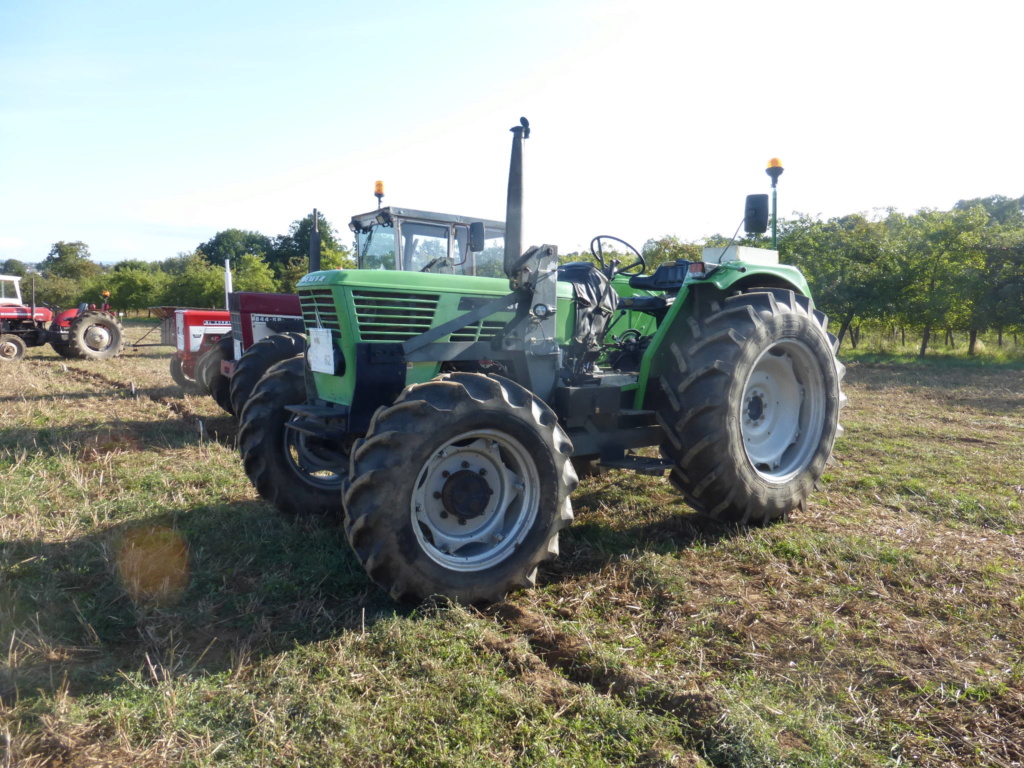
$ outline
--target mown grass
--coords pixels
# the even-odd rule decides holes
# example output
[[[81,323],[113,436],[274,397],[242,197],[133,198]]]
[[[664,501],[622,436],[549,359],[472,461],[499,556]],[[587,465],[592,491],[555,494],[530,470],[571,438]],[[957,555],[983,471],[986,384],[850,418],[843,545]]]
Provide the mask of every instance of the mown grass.
[[[1024,578],[1021,567],[1024,399],[1018,366],[854,361],[847,376],[846,433],[821,491],[787,523],[753,531],[724,528],[692,514],[663,479],[613,473],[585,480],[573,498],[578,520],[562,539],[562,556],[542,570],[540,587],[482,611],[439,602],[414,609],[396,606],[370,584],[331,521],[285,520],[253,495],[234,451],[234,424],[210,399],[185,396],[168,377],[167,350],[146,349],[104,364],[68,362],[41,348],[20,364],[0,367],[0,740],[0,766],[636,765],[641,766],[1012,765],[1024,760]]]

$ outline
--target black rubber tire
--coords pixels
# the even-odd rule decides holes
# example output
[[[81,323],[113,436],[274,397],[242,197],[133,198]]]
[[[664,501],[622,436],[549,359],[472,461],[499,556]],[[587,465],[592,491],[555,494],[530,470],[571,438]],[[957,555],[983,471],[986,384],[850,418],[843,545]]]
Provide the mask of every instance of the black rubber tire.
[[[283,513],[290,516],[335,516],[340,520],[342,512],[341,496],[342,484],[348,469],[348,453],[345,447],[324,444],[311,437],[285,427],[292,414],[285,409],[289,406],[305,404],[307,398],[303,358],[297,357],[275,364],[259,381],[241,414],[238,441],[245,472],[261,497],[272,503]]]
[[[202,390],[211,396],[221,408],[230,414],[234,415],[230,401],[230,379],[222,374],[220,370],[220,363],[224,360],[232,360],[234,355],[233,340],[230,336],[224,336],[210,348],[198,361],[195,369],[197,382]]]
[[[469,373],[454,373],[405,389],[393,405],[376,411],[365,439],[355,444],[344,495],[347,539],[372,580],[397,600],[419,601],[437,594],[467,604],[495,602],[514,589],[534,586],[538,563],[558,554],[558,533],[573,521],[570,495],[579,483],[569,459],[573,446],[548,405],[511,380]],[[453,523],[455,504],[461,510],[485,503],[467,514],[464,530]],[[436,544],[440,536],[448,536],[454,544]],[[467,477],[452,485],[463,472]]]
[[[187,394],[197,394],[201,392],[201,388],[195,379],[189,378],[183,370],[183,362],[180,357],[175,356],[170,359],[170,374],[175,383],[179,385]]]
[[[26,350],[26,344],[19,336],[12,334],[0,335],[0,362],[5,362],[21,360],[25,356]]]
[[[69,331],[68,344],[69,357],[92,360],[103,360],[115,357],[121,352],[124,345],[123,328],[118,320],[105,312],[97,311],[88,311],[79,315],[72,320]],[[91,335],[97,331],[103,336],[103,340],[98,342]]]
[[[682,338],[671,346],[677,360],[660,375],[665,399],[658,412],[667,437],[661,453],[676,463],[669,479],[695,509],[727,523],[767,524],[803,504],[816,485],[830,457],[834,441],[843,432],[837,419],[845,401],[840,385],[846,368],[835,358],[836,338],[827,333],[827,317],[813,308],[810,298],[782,289],[757,289],[712,303],[709,309],[682,325]],[[788,397],[799,405],[795,408],[775,407]],[[755,454],[768,451],[775,457],[774,464]],[[768,450],[759,444],[762,439],[774,443]]]
[[[65,341],[51,341],[50,344],[53,350],[60,356],[66,359],[72,359],[74,356],[67,342]],[[50,334],[59,334],[61,330],[60,326],[54,320],[49,327]]]
[[[262,339],[245,351],[237,362],[230,382],[229,395],[234,415],[241,415],[244,407],[259,381],[271,366],[305,353],[305,337],[300,334],[288,332],[274,335]]]

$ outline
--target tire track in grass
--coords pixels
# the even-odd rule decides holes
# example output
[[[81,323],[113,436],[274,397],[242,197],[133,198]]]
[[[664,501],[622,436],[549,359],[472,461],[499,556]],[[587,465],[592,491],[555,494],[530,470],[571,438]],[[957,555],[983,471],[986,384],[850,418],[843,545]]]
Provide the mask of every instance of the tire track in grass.
[[[524,677],[536,681],[542,697],[557,701],[565,695],[565,686],[589,686],[600,694],[616,698],[629,706],[654,715],[673,717],[690,737],[682,747],[699,750],[703,758],[715,765],[731,765],[729,756],[734,750],[733,744],[737,737],[721,724],[727,719],[725,710],[712,694],[699,691],[675,692],[656,679],[626,664],[619,664],[613,668],[599,658],[582,641],[550,627],[543,617],[507,602],[493,604],[486,613],[507,629],[525,638],[536,659],[525,659],[507,641],[495,643],[493,649],[509,660],[511,668],[520,670]]]
[[[114,389],[119,395],[136,398],[145,397],[151,401],[166,408],[177,416],[186,424],[202,431],[203,435],[211,438],[232,449],[236,449],[237,423],[226,415],[222,418],[211,419],[191,409],[185,401],[171,397],[160,393],[172,387],[165,387],[155,390],[145,387],[136,387],[134,382],[112,378],[100,372],[87,370],[62,363],[63,370],[74,379],[87,384],[97,384]]]

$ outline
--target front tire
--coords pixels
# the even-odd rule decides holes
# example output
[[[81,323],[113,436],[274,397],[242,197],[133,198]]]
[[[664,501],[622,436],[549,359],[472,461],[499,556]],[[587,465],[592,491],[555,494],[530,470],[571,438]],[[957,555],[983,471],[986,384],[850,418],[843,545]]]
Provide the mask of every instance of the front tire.
[[[767,289],[729,297],[684,326],[681,342],[672,345],[677,360],[663,372],[661,382],[666,400],[658,412],[668,439],[661,452],[675,463],[669,479],[693,507],[723,521],[742,524],[763,524],[781,518],[805,502],[820,478],[841,428],[837,420],[845,399],[839,386],[846,368],[835,358],[834,338],[827,333],[827,317],[813,308],[809,298],[786,290]]]
[[[283,513],[290,516],[340,516],[342,483],[348,468],[347,446],[332,444],[286,426],[293,417],[286,407],[305,404],[307,398],[303,358],[293,358],[273,366],[258,383],[242,412],[238,440],[245,472],[261,497],[272,503]]]
[[[122,327],[118,320],[105,312],[97,311],[87,311],[74,318],[70,326],[67,347],[70,357],[93,360],[103,360],[113,358],[121,352],[124,343]]]
[[[254,344],[242,354],[235,367],[233,375],[230,380],[229,392],[233,413],[240,416],[246,403],[252,394],[257,384],[271,366],[303,354],[305,349],[305,338],[299,333],[284,333],[269,336]]]
[[[347,539],[372,580],[397,600],[419,601],[437,593],[467,604],[501,600],[510,590],[534,585],[538,563],[558,554],[558,533],[572,522],[570,495],[578,482],[569,459],[573,446],[549,407],[527,390],[506,379],[459,372],[407,388],[393,405],[376,412],[366,437],[354,449],[344,495]]]
[[[196,366],[196,379],[201,389],[210,394],[220,407],[231,415],[235,415],[230,400],[230,379],[221,373],[220,366],[221,361],[233,359],[233,340],[229,335],[220,339],[201,357]]]
[[[186,374],[183,367],[183,360],[175,355],[170,361],[170,374],[175,383],[179,385],[184,390],[186,394],[194,394],[200,392],[200,387],[197,381]]]
[[[20,337],[12,334],[5,334],[0,337],[0,362],[4,362],[21,360],[25,356],[26,350],[26,344]]]

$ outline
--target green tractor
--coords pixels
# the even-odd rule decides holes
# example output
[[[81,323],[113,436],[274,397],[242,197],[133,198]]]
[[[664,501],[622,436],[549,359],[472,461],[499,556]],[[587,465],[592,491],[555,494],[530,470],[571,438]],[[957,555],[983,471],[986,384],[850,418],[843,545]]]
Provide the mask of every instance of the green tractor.
[[[707,249],[703,262],[663,263],[650,275],[639,251],[622,260],[605,257],[606,236],[592,242],[595,261],[559,265],[555,246],[522,248],[522,155],[530,125],[524,120],[513,131],[504,249],[495,257],[483,222],[470,222],[465,247],[427,258],[417,270],[405,262],[426,242],[384,225],[359,236],[361,270],[313,271],[297,284],[309,344],[302,370],[271,372],[261,381],[243,415],[240,444],[247,469],[280,463],[281,443],[319,453],[337,490],[330,511],[343,514],[346,537],[371,578],[395,599],[417,601],[438,593],[466,603],[497,601],[512,590],[533,585],[538,563],[557,554],[559,532],[572,522],[571,494],[577,485],[577,468],[612,468],[664,474],[692,507],[724,522],[746,525],[770,523],[803,504],[821,476],[840,428],[842,368],[824,315],[813,307],[806,281],[795,267],[778,264],[777,252],[750,248]],[[315,488],[316,476],[277,469],[280,496],[303,497],[312,512],[335,492]],[[748,197],[747,231],[763,233],[767,226],[767,195]],[[265,414],[272,404],[283,422],[270,440]],[[387,269],[365,269],[375,253]],[[504,277],[484,277],[491,264]],[[637,453],[653,446],[658,457]]]

